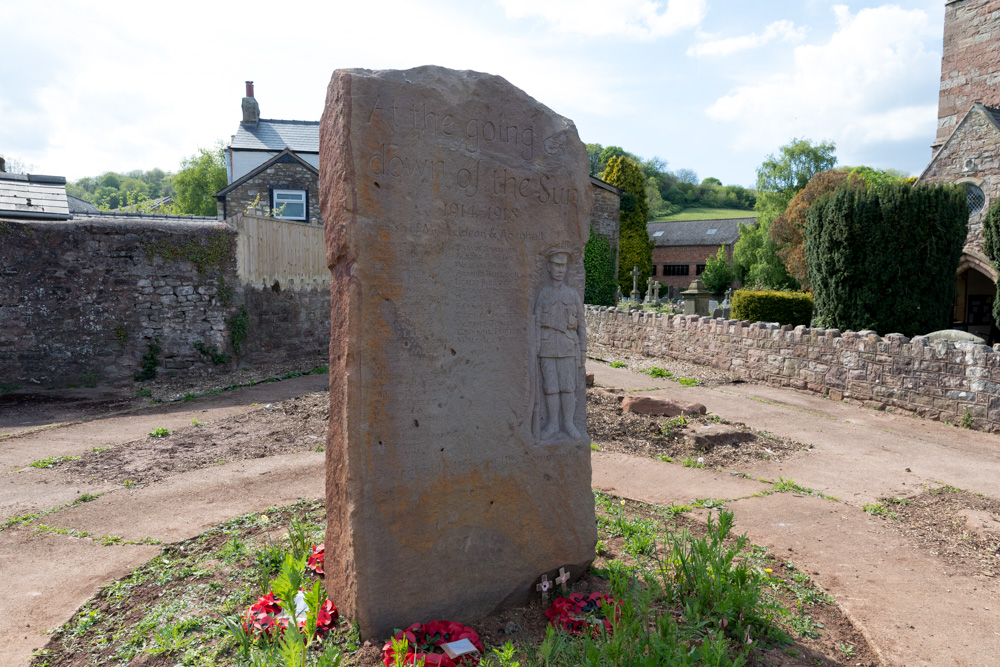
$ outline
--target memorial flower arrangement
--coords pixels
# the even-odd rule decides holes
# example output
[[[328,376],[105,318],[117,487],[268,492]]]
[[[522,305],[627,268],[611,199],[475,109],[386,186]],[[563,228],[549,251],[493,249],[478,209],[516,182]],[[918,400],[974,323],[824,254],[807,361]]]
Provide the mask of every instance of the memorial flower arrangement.
[[[439,621],[431,621],[427,623],[416,623],[403,630],[398,630],[392,637],[397,640],[406,639],[408,643],[404,664],[415,664],[422,659],[425,665],[438,665],[442,667],[455,667],[459,666],[470,667],[479,663],[479,655],[468,655],[452,659],[442,651],[442,644],[468,639],[481,654],[485,649],[477,633],[472,629],[457,622]],[[392,641],[386,643],[383,649],[383,664],[388,667],[396,663]]]
[[[248,608],[243,617],[244,631],[249,634],[260,633],[272,640],[281,634],[288,626],[291,616],[283,610],[282,600],[270,592]],[[315,636],[320,639],[333,629],[339,618],[339,613],[332,601],[328,599],[316,607]],[[295,597],[296,617],[301,617],[297,624],[300,629],[305,630],[308,613],[308,606],[305,600],[306,591],[300,589],[300,593]]]
[[[544,611],[553,627],[563,629],[572,635],[582,635],[589,626],[591,636],[599,635],[602,627],[608,633],[612,633],[612,624],[603,608],[608,607],[613,608],[613,613],[618,614],[617,603],[612,596],[602,593],[593,593],[588,595],[573,593],[568,596],[555,599],[550,607]]]
[[[321,576],[325,576],[324,565],[324,559],[325,553],[324,548],[324,544],[320,544],[311,546],[312,552],[307,559],[307,568],[316,574]]]

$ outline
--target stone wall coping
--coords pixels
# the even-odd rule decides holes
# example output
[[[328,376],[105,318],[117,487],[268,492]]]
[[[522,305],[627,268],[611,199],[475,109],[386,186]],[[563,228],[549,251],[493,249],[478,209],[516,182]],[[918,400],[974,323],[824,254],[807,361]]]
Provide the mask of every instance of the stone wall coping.
[[[754,331],[770,331],[773,338],[776,334],[791,333],[797,338],[810,336],[847,341],[860,341],[898,345],[909,344],[912,348],[930,347],[932,344],[927,335],[919,335],[909,338],[900,333],[890,333],[880,337],[874,330],[864,330],[856,332],[850,330],[844,331],[834,328],[782,325],[775,322],[754,322],[692,315],[656,313],[639,310],[626,311],[618,308],[586,305],[588,311],[613,315],[618,313],[631,315],[634,322],[646,318],[659,320],[658,325],[675,326],[672,322],[677,321],[679,328],[688,328],[694,324],[713,326],[720,325],[727,327],[739,326]],[[937,341],[932,345],[937,349],[989,354],[1000,353],[1000,344],[989,345],[972,341]],[[39,226],[48,226],[54,223],[38,223]]]
[[[63,221],[3,220],[6,225],[30,228],[36,231],[63,231],[86,230],[100,233],[105,231],[120,232],[126,229],[131,233],[139,232],[143,229],[193,234],[221,230],[236,233],[236,229],[223,221],[201,217],[191,221],[179,221],[174,218],[124,218],[104,219],[97,217],[82,217]]]

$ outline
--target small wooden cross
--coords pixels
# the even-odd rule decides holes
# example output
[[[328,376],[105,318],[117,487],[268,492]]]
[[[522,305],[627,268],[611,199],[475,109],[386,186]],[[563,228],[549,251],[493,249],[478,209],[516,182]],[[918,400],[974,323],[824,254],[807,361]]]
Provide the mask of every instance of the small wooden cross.
[[[542,592],[543,601],[547,603],[548,599],[549,591],[553,584],[553,582],[549,581],[546,574],[541,575],[541,583],[536,585],[536,590]]]
[[[554,581],[559,584],[562,590],[564,597],[567,593],[567,585],[570,578],[570,573],[566,571],[561,567],[559,571],[559,575]]]

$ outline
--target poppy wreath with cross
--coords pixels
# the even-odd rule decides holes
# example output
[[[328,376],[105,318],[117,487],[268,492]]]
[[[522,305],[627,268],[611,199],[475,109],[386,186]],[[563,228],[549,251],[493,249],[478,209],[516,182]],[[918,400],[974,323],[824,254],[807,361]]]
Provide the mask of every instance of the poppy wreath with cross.
[[[261,597],[247,609],[243,616],[243,629],[249,634],[256,632],[267,636],[273,639],[282,633],[288,625],[290,618],[283,610],[281,598],[275,597],[274,592],[270,592],[266,595]],[[316,626],[316,636],[321,638],[333,629],[339,618],[339,613],[332,601],[327,599],[317,611]],[[298,622],[300,629],[304,629],[306,621],[304,619]]]
[[[553,627],[565,629],[570,635],[582,635],[589,626],[591,637],[600,634],[602,626],[607,633],[612,633],[612,623],[602,611],[602,606],[609,606],[613,608],[615,617],[619,615],[620,611],[614,598],[604,593],[593,593],[588,595],[573,593],[568,596],[555,599],[551,606],[544,611]]]
[[[479,655],[460,656],[454,660],[441,651],[441,644],[468,639],[481,654],[485,650],[475,630],[456,622],[440,621],[432,621],[427,623],[416,623],[403,630],[398,630],[392,637],[397,640],[405,638],[408,643],[407,654],[403,664],[416,664],[421,658],[426,666],[437,665],[444,667],[455,667],[459,666],[470,667],[479,663]],[[383,663],[388,667],[394,663],[395,658],[391,641],[386,643],[383,649]]]

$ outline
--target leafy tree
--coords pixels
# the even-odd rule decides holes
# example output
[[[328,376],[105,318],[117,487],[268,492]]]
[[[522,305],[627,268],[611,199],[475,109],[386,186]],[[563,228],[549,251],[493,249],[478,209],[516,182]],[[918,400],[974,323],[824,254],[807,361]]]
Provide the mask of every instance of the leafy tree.
[[[864,187],[865,181],[845,170],[830,169],[816,174],[803,189],[794,196],[785,211],[773,221],[768,231],[770,237],[778,247],[777,253],[784,264],[789,274],[805,291],[810,288],[806,266],[805,249],[803,232],[810,207],[823,195],[834,191],[846,181],[853,187]]]
[[[648,219],[652,220],[657,217],[664,214],[666,207],[658,188],[655,178],[648,178],[645,189],[648,207]]]
[[[614,259],[609,241],[604,237],[597,234],[591,229],[590,237],[584,250],[585,284],[584,301],[588,304],[607,306],[615,306],[615,294],[617,285]]]
[[[706,259],[706,266],[701,276],[704,287],[716,295],[721,295],[732,285],[736,278],[735,271],[732,264],[729,260],[724,246],[720,246],[717,254]]]
[[[834,192],[824,195],[812,205],[807,215],[805,240],[808,274],[821,320],[827,326],[857,330],[872,329],[882,334],[897,332],[910,336],[949,327],[956,287],[954,278],[967,232],[968,210],[963,189],[955,186],[915,186],[899,183],[890,183],[880,188],[856,188],[846,181]]]
[[[683,183],[694,185],[698,185],[698,180],[696,172],[690,169],[679,169],[676,173],[677,178]]]
[[[758,217],[766,220],[768,225],[783,212],[794,195],[804,188],[816,173],[833,168],[836,162],[834,142],[824,142],[814,145],[807,139],[795,139],[779,149],[779,156],[769,155],[757,170],[757,207]]]
[[[602,144],[592,143],[586,144],[586,149],[588,154],[590,175],[595,177],[603,171],[599,158],[603,148]]]
[[[992,203],[984,217],[982,225],[983,231],[983,240],[982,245],[983,251],[995,268],[1000,266],[1000,198]],[[995,298],[993,304],[993,317],[995,323],[1000,323],[1000,298]],[[1000,295],[1000,283],[998,283],[998,295]]]
[[[738,279],[745,285],[774,289],[796,288],[798,284],[795,278],[790,275],[778,254],[779,246],[769,233],[770,225],[787,207],[793,197],[806,186],[815,173],[833,168],[835,161],[835,145],[831,142],[824,142],[814,145],[807,139],[795,139],[779,149],[779,156],[770,155],[757,170],[757,189],[755,209],[758,214],[756,226],[740,224],[741,235],[734,248],[734,259]]]
[[[624,293],[630,293],[632,288],[632,277],[631,272],[634,266],[638,266],[640,273],[640,284],[644,284],[652,272],[651,254],[653,245],[649,238],[646,226],[648,215],[648,207],[645,188],[646,180],[637,162],[628,156],[612,156],[602,179],[624,191],[634,198],[634,204],[627,211],[625,207],[631,203],[623,196],[620,220],[619,245],[619,268],[618,283]]]
[[[21,160],[15,157],[0,153],[0,158],[4,158],[5,162],[4,170],[6,173],[17,174],[21,174],[28,173],[32,168],[27,165]]]
[[[220,141],[213,150],[202,148],[193,156],[182,161],[182,168],[173,179],[174,200],[182,215],[215,215],[217,211],[215,193],[226,186],[227,180],[223,149],[223,145]]]
[[[718,178],[712,177],[707,177],[703,179],[701,184],[704,186],[722,186],[722,182]]]

